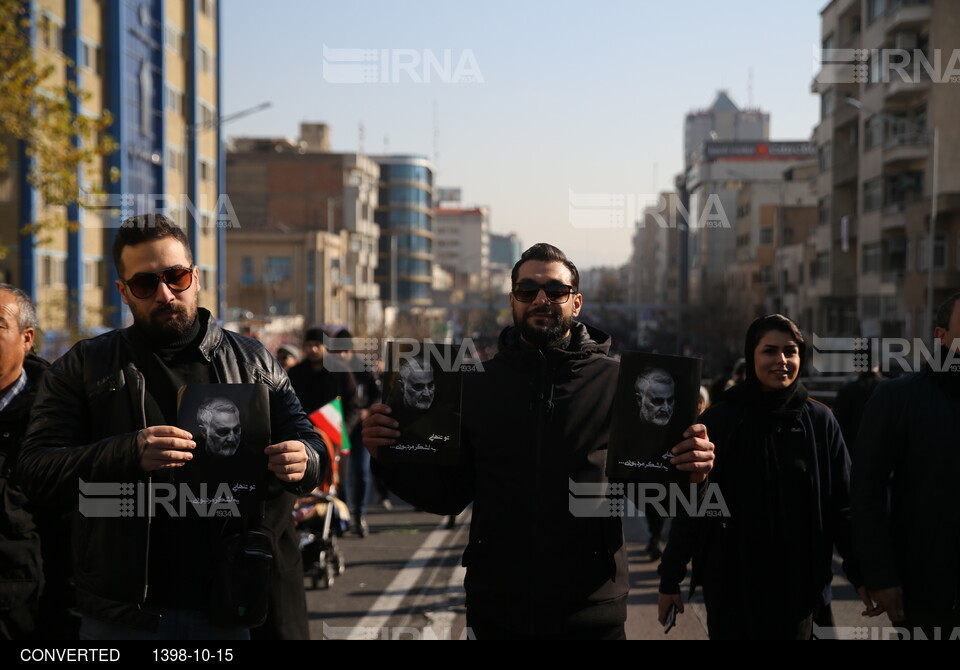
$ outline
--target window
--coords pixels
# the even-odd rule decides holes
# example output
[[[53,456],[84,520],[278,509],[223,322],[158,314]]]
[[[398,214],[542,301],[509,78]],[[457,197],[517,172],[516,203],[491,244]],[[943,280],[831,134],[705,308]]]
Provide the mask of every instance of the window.
[[[764,285],[768,285],[772,283],[772,268],[768,267],[761,267],[759,275],[759,279],[760,283]]]
[[[871,54],[868,65],[869,74],[867,82],[868,86],[878,83],[883,79],[883,58],[878,50],[874,50]]]
[[[66,282],[66,258],[46,255],[43,255],[41,262],[41,285],[45,287],[56,287],[63,286]]]
[[[864,244],[862,250],[862,274],[876,274],[880,272],[881,268],[881,243],[877,242]]]
[[[868,150],[880,145],[883,141],[884,127],[884,119],[880,114],[872,116],[868,119],[865,125],[864,151]]]
[[[200,179],[205,182],[213,180],[213,173],[214,173],[212,165],[208,161],[202,160],[200,162]]]
[[[215,10],[215,0],[199,0],[198,4],[199,8],[201,14],[207,17],[213,17]]]
[[[197,59],[198,71],[207,74],[212,74],[216,69],[216,60],[209,50],[202,46],[198,46],[197,51]]]
[[[290,300],[272,300],[268,309],[270,315],[279,316],[288,316],[292,314],[291,310],[292,304]]]
[[[256,283],[254,260],[252,257],[246,256],[241,258],[241,284],[245,286],[249,286]]]
[[[63,51],[63,27],[56,22],[48,15],[45,15],[41,18],[38,30],[38,37],[41,45],[47,49]]]
[[[917,269],[922,272],[929,271],[929,235],[921,235],[917,241]],[[942,234],[937,234],[934,245],[934,270],[946,269],[946,236]]]
[[[287,280],[292,277],[292,258],[288,257],[267,257],[264,262],[264,281],[271,283]]]
[[[864,318],[879,318],[881,313],[881,303],[880,296],[863,296],[861,299],[861,316]]]
[[[821,119],[828,117],[834,112],[834,91],[831,89],[824,92],[821,97]]]
[[[863,183],[863,200],[862,207],[864,212],[873,211],[879,209],[882,203],[883,189],[883,182],[882,178],[877,178]]]
[[[201,119],[201,124],[205,126],[211,126],[215,124],[217,119],[214,109],[205,103],[200,103]]]
[[[831,169],[832,165],[832,143],[826,143],[821,146],[818,153],[819,161],[819,170],[823,172]]]
[[[183,156],[182,152],[172,147],[168,147],[167,152],[168,167],[179,172],[183,172]]]
[[[759,243],[764,246],[768,246],[773,244],[773,228],[770,227],[760,228],[760,236]]]
[[[100,261],[94,260],[85,260],[83,263],[83,288],[96,288],[100,286]]]
[[[811,265],[811,278],[815,280],[827,278],[829,275],[829,252],[819,252],[816,257],[816,259]]]
[[[818,206],[818,219],[820,225],[828,225],[830,221],[831,198],[827,197],[820,200]]]
[[[883,15],[886,9],[885,4],[885,0],[867,0],[867,23],[868,25],[872,23]]]

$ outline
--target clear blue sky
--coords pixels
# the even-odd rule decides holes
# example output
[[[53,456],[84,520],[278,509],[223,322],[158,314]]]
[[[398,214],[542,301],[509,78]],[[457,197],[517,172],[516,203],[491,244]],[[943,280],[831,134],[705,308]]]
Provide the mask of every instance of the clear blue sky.
[[[709,106],[722,87],[739,107],[756,106],[770,113],[772,139],[807,140],[817,122],[819,102],[809,89],[816,70],[822,0],[725,0],[548,2],[491,0],[483,3],[295,0],[222,0],[225,115],[271,100],[272,108],[231,123],[223,129],[226,136],[296,136],[301,120],[330,123],[333,151],[356,151],[360,121],[365,125],[364,152],[383,153],[387,136],[389,152],[434,155],[434,109],[436,105],[439,135],[436,185],[462,187],[465,204],[489,205],[494,233],[516,232],[525,246],[543,240],[559,245],[580,267],[623,263],[629,256],[630,229],[580,230],[568,224],[569,192],[642,194],[669,189],[681,167],[683,120],[689,111]],[[448,49],[454,66],[460,61],[480,72],[483,83],[444,83],[434,69],[429,83],[416,83],[404,72],[375,67],[377,78],[387,75],[389,83],[331,83],[336,57],[329,53],[325,72],[323,45],[330,49],[367,49],[392,56],[404,49],[441,59]],[[752,69],[752,96],[747,93]]]

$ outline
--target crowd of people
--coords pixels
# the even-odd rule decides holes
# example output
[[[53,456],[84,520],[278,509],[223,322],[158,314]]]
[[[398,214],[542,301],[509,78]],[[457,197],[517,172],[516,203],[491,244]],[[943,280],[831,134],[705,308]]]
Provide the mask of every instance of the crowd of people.
[[[626,542],[620,517],[574,515],[569,505],[570,484],[606,484],[605,462],[619,369],[605,332],[577,320],[583,305],[577,267],[561,250],[542,242],[525,251],[513,269],[509,303],[513,319],[481,373],[463,375],[460,451],[457,462],[416,463],[378,458],[401,434],[403,415],[383,402],[382,380],[356,353],[351,332],[308,329],[299,343],[282,345],[273,357],[258,341],[221,328],[198,303],[199,276],[187,238],[167,217],[150,215],[124,221],[113,249],[118,289],[134,324],[79,343],[50,366],[32,352],[38,321],[29,297],[15,286],[0,284],[0,594],[0,639],[308,639],[302,565],[293,526],[293,502],[329,479],[338,453],[310,417],[339,397],[343,434],[353,448],[340,456],[340,486],[358,538],[370,534],[366,516],[371,497],[389,505],[385,486],[416,508],[450,517],[474,505],[465,555],[467,624],[477,639],[624,639],[629,583]],[[960,367],[928,368],[889,382],[866,374],[838,395],[835,413],[811,398],[800,379],[809,355],[806,338],[793,320],[770,314],[748,325],[743,355],[730,376],[699,390],[699,416],[665,455],[671,465],[702,492],[709,483],[722,491],[728,514],[702,517],[681,510],[664,538],[664,518],[650,513],[650,558],[660,561],[660,621],[685,611],[681,587],[691,563],[690,589],[703,588],[709,636],[715,639],[811,639],[814,626],[832,625],[830,588],[835,550],[864,604],[864,613],[925,631],[960,626],[960,579],[956,563],[960,537],[945,518],[960,410]],[[199,408],[200,431],[177,427],[181,387],[207,384],[262,384],[269,399],[269,439],[250,447],[245,412],[233,403]],[[658,427],[673,420],[678,390],[666,372],[656,370],[634,384],[638,415]],[[234,459],[239,451],[256,470],[239,515],[228,482],[199,480],[205,454]],[[960,346],[959,293],[939,308],[934,336],[944,352]],[[407,370],[401,381],[413,407],[433,403],[434,385],[422,369]],[[157,505],[155,490],[227,486],[227,494]],[[154,506],[144,513],[136,493],[144,486]]]

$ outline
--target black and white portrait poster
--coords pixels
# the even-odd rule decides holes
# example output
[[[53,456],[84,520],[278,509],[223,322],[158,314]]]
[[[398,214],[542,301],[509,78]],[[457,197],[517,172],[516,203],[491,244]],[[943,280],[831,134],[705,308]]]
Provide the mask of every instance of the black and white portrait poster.
[[[470,361],[462,359],[461,347],[449,344],[405,340],[387,342],[385,355],[385,401],[392,409],[392,417],[399,422],[401,435],[394,445],[379,448],[380,458],[388,462],[415,462],[441,464],[454,464],[458,462],[460,443],[461,392],[462,372],[474,364]]]
[[[271,429],[268,386],[264,384],[194,384],[181,387],[178,398],[178,426],[192,434],[196,444],[191,461],[178,470],[178,480],[191,486],[196,506],[213,505],[218,510],[231,512],[222,516],[244,516],[255,513],[264,496],[268,472],[265,448],[271,444]]]
[[[643,483],[685,483],[688,479],[688,473],[680,472],[669,462],[673,455],[668,451],[681,441],[683,432],[696,422],[702,363],[701,359],[634,352],[624,352],[621,357],[617,390],[615,396],[606,467],[607,476],[612,481]]]

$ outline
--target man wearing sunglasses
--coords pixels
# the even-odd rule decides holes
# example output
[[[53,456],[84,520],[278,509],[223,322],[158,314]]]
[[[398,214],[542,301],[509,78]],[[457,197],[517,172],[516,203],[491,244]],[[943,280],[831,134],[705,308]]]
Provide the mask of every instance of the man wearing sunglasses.
[[[41,385],[24,445],[21,465],[24,488],[39,503],[77,505],[74,561],[78,606],[82,615],[82,639],[244,639],[250,630],[235,621],[209,620],[216,605],[211,587],[228,534],[259,529],[274,541],[268,626],[282,619],[285,629],[271,631],[275,636],[308,637],[301,567],[291,515],[295,494],[307,494],[318,482],[326,463],[319,454],[326,453],[277,361],[257,341],[220,328],[207,310],[198,307],[199,276],[185,233],[163,215],[141,215],[126,220],[117,232],[112,254],[118,275],[116,286],[133,317],[133,326],[80,342],[54,364]],[[85,513],[83,485],[115,483],[121,494],[162,484],[177,486],[195,483],[196,469],[188,467],[198,448],[194,436],[176,426],[178,390],[183,384],[262,383],[270,388],[272,444],[264,450],[264,508],[256,519],[223,519],[160,505],[149,508],[121,507],[119,514]]]
[[[501,332],[497,356],[483,364],[483,370],[464,375],[462,393],[461,464],[454,468],[382,464],[391,490],[411,504],[440,515],[456,514],[474,502],[469,543],[464,553],[467,624],[478,639],[624,639],[628,582],[626,549],[620,517],[578,516],[570,511],[571,483],[603,485],[611,413],[620,365],[609,356],[610,336],[577,320],[583,304],[577,268],[560,249],[542,242],[525,251],[514,267],[509,302],[515,324]],[[702,482],[713,465],[713,448],[703,426],[691,426],[673,451],[678,469],[690,472],[691,482]],[[363,440],[375,458],[377,448],[391,444],[401,434],[388,406],[376,405],[364,423]]]

